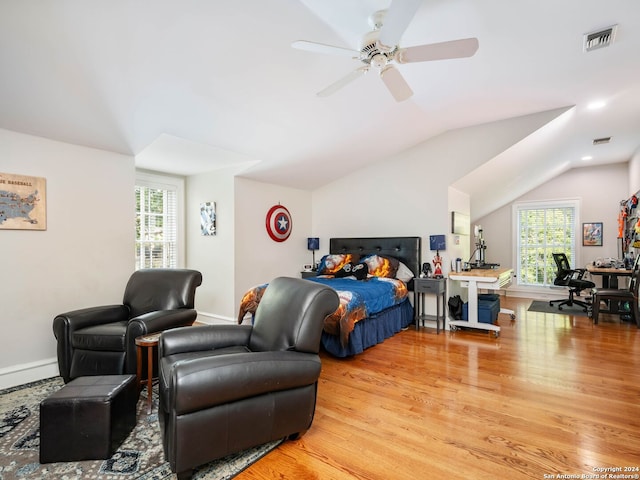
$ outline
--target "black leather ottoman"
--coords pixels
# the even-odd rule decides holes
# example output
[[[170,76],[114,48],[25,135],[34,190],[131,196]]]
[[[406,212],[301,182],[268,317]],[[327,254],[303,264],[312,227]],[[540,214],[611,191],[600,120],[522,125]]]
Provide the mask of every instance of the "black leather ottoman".
[[[75,379],[40,403],[40,463],[102,459],[110,458],[136,424],[136,405],[139,393],[135,375],[83,376]]]

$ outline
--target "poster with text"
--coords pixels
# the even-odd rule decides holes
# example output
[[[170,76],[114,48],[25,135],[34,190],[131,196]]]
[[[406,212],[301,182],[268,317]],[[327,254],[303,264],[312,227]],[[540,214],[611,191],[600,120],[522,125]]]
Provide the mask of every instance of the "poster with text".
[[[0,173],[0,229],[41,230],[46,230],[46,178],[12,174]]]

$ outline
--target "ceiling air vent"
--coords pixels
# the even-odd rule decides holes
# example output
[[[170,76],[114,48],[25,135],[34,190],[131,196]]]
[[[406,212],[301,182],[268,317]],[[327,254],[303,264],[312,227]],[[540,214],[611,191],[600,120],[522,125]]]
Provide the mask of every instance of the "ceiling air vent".
[[[610,142],[611,141],[611,137],[600,137],[602,138],[597,138],[593,140],[593,145],[597,145],[606,144]]]
[[[584,35],[584,51],[588,52],[593,50],[610,46],[614,42],[615,34],[617,29],[617,25],[614,25],[598,31],[588,33]]]

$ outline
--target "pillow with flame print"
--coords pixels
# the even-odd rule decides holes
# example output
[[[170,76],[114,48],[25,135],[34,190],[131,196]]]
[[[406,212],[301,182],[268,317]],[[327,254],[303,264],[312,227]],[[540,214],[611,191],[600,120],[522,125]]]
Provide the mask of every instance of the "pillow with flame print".
[[[361,261],[367,264],[370,275],[378,277],[391,278],[395,278],[399,264],[399,260],[395,258],[384,256],[374,254],[366,257]]]
[[[359,255],[349,254],[332,254],[323,256],[318,267],[318,275],[333,275],[344,267],[347,263],[356,263],[359,259]]]

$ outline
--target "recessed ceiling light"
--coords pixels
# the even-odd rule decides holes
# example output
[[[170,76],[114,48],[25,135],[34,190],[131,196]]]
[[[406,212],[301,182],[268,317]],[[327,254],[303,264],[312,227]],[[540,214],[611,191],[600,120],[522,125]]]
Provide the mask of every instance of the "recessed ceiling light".
[[[606,104],[606,102],[601,100],[597,101],[594,101],[588,104],[587,108],[590,110],[595,110],[603,108]]]
[[[593,157],[588,155],[581,157],[581,160],[584,161],[588,161],[593,159]]]

